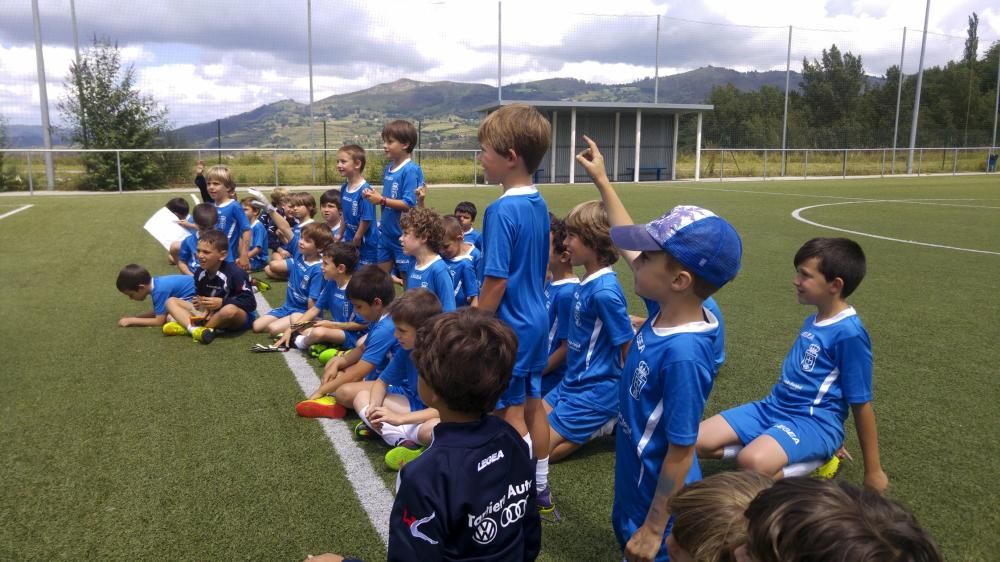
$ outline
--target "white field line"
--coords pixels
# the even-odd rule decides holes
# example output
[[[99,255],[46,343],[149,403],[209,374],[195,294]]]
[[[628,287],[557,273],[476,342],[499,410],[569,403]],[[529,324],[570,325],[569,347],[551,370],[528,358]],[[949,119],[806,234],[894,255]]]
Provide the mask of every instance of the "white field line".
[[[17,208],[11,211],[4,213],[0,216],[0,220],[6,218],[19,212],[27,209],[33,207],[33,204],[28,204]]]
[[[351,431],[343,420],[327,419],[317,419],[344,466],[345,476],[350,483],[369,520],[379,535],[384,545],[388,545],[389,527],[389,518],[393,503],[393,496],[383,483],[382,479],[375,471],[365,453],[354,443]],[[318,388],[320,382],[312,368],[300,352],[294,350],[281,354],[294,375],[304,395],[308,397]],[[271,310],[269,303],[259,294],[255,295],[259,313],[263,314]]]
[[[942,249],[992,255],[1000,255],[1000,252],[965,248],[894,238],[827,225],[806,219],[801,216],[802,212],[816,208],[843,205],[873,203],[919,203],[931,205],[953,206],[951,205],[910,200],[863,200],[821,204],[798,208],[791,213],[792,217],[801,222],[821,228],[867,237],[883,240]],[[998,208],[996,207],[977,207],[981,208]]]

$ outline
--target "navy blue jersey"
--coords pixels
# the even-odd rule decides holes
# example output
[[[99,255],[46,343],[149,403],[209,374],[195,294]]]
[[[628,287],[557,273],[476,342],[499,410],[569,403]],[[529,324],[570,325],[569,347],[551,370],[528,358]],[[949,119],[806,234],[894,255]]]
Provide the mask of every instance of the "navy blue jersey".
[[[382,194],[385,198],[402,200],[410,208],[416,207],[416,190],[423,182],[423,173],[419,166],[408,158],[401,165],[393,170],[391,161],[386,167],[383,176],[383,183]],[[399,221],[403,211],[394,210],[388,207],[383,207],[381,213],[381,220],[380,227],[382,235],[392,240],[397,240],[402,236],[402,232]]]
[[[247,273],[232,262],[227,261],[222,263],[219,271],[214,274],[200,268],[196,269],[193,273],[197,295],[207,297],[222,297],[224,305],[232,304],[242,309],[249,314],[256,310],[256,301],[253,294]]]
[[[405,289],[409,290],[419,288],[426,288],[436,295],[441,303],[443,313],[453,311],[456,307],[455,293],[451,275],[448,267],[442,258],[436,256],[431,262],[421,268],[415,265],[407,277]]]
[[[189,275],[170,275],[152,278],[150,292],[153,304],[154,314],[158,315],[167,314],[166,302],[170,297],[174,297],[189,300],[195,295],[195,287],[193,277]]]
[[[245,213],[239,203],[231,199],[221,205],[215,204],[218,216],[216,226],[216,228],[226,234],[229,243],[227,261],[235,261],[240,257],[239,248],[240,241],[243,233],[250,230],[250,226]]]
[[[389,561],[442,560],[450,561],[469,560],[488,562],[536,560],[541,544],[541,524],[535,501],[535,461],[529,457],[527,445],[510,425],[495,416],[485,416],[475,423],[441,423],[435,427],[432,445],[420,456],[403,467],[398,477],[398,488],[390,518],[388,557]]]

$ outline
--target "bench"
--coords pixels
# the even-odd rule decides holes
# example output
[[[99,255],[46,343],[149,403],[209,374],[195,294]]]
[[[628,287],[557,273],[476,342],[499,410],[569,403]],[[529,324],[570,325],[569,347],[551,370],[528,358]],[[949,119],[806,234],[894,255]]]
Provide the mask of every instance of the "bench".
[[[662,173],[670,168],[666,166],[640,166],[639,170],[640,174],[649,173],[655,173],[656,179],[657,181],[661,180]],[[634,176],[635,167],[625,168],[626,174],[631,177],[635,177]]]

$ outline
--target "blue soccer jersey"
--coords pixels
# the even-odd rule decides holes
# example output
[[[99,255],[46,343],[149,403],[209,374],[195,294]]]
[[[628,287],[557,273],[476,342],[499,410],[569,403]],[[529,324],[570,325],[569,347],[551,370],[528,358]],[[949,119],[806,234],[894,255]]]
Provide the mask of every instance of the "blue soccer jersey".
[[[415,266],[409,274],[406,281],[406,290],[421,288],[427,289],[434,293],[441,302],[443,312],[453,311],[456,307],[455,292],[450,271],[442,258],[436,256],[431,262],[423,267]]]
[[[468,256],[471,260],[473,270],[480,285],[482,284],[482,251],[474,246],[461,256]]]
[[[471,228],[467,231],[463,232],[463,238],[464,242],[472,244],[475,248],[481,251],[482,249],[482,236],[475,228]]]
[[[572,321],[572,311],[574,295],[581,281],[575,277],[555,281],[546,285],[545,293],[546,297],[546,305],[549,317],[548,351],[549,357],[566,341],[569,325]],[[542,395],[546,394],[560,383],[566,372],[566,361],[542,377]]]
[[[216,228],[226,234],[229,244],[227,260],[235,262],[240,256],[239,249],[240,242],[243,232],[250,231],[250,225],[245,213],[239,203],[231,199],[221,205],[215,204],[218,216],[217,221]]]
[[[299,253],[298,243],[301,237],[301,232],[303,227],[316,221],[310,218],[303,222],[292,227],[292,238],[282,247],[293,257],[297,257]]]
[[[479,284],[475,274],[474,268],[471,256],[467,254],[455,258],[451,260],[444,260],[451,276],[454,287],[454,296],[456,306],[465,306],[469,304],[469,299],[478,296],[479,292]]]
[[[385,314],[369,328],[364,350],[361,360],[373,365],[375,369],[367,376],[365,380],[376,380],[386,367],[394,354],[400,347],[394,335],[395,327],[394,323],[389,315]]]
[[[481,279],[492,277],[507,280],[506,288],[497,310],[497,316],[513,329],[519,342],[513,375],[521,377],[542,373],[547,361],[546,336],[548,329],[548,319],[545,307],[544,284],[549,254],[549,220],[547,205],[533,185],[507,189],[484,213],[483,256],[477,276]]]
[[[616,536],[623,546],[645,521],[657,484],[669,445],[690,446],[695,444],[705,404],[714,383],[717,332],[720,328],[717,318],[704,308],[705,320],[670,328],[657,328],[653,326],[658,314],[652,313],[636,335],[630,346],[618,390],[619,404],[615,470],[615,491],[612,514],[612,521]],[[699,480],[702,474],[696,457],[685,479],[685,484]],[[656,561],[667,561],[667,554],[662,542]],[[669,534],[669,525],[663,536]]]
[[[175,297],[188,300],[196,295],[193,275],[169,275],[152,278],[150,292],[155,316],[159,316],[167,313],[166,306],[166,301],[171,297]]]
[[[200,234],[195,232],[183,240],[179,249],[179,253],[178,257],[179,261],[187,265],[192,274],[196,268],[201,267],[197,259],[197,243],[200,238]]]
[[[862,404],[872,401],[872,355],[870,339],[854,308],[850,307],[829,319],[817,322],[814,314],[806,319],[795,342],[783,362],[781,376],[765,401],[786,413],[812,417],[842,432],[850,404]]]
[[[402,200],[411,208],[416,207],[416,190],[423,182],[423,174],[419,166],[408,158],[401,165],[393,170],[392,163],[386,166],[383,176],[383,182],[382,195],[387,198]],[[394,246],[399,245],[399,238],[403,235],[399,222],[402,212],[388,207],[383,207],[381,213],[381,222],[380,226],[382,238],[392,242]]]
[[[358,246],[360,261],[368,263],[375,263],[377,259],[378,239],[379,233],[377,225],[375,205],[363,197],[363,191],[371,187],[365,180],[361,185],[352,190],[346,182],[341,186],[341,201],[343,212],[344,237],[343,242],[352,242],[362,222],[368,220],[368,228],[362,240]]]
[[[609,266],[595,272],[580,282],[574,293],[570,321],[566,335],[567,345],[566,373],[560,385],[561,397],[589,406],[598,411],[613,413],[617,410],[617,387],[622,373],[621,346],[629,341],[634,335],[627,309],[627,304],[616,274]]]
[[[398,350],[394,353],[390,361],[379,377],[389,388],[390,392],[401,394],[409,400],[411,412],[427,408],[420,399],[417,389],[417,383],[418,373],[416,367],[411,358],[411,350],[404,349],[400,346]]]
[[[250,259],[250,263],[252,271],[261,271],[268,263],[268,233],[264,224],[260,220],[255,220],[251,225],[251,243],[248,252],[252,251],[255,248],[259,248],[260,252],[255,256]]]
[[[719,328],[716,333],[716,340],[714,345],[715,353],[715,363],[717,371],[722,366],[725,360],[725,322],[720,308],[713,297],[708,297],[704,302],[703,307],[713,314],[719,324]],[[660,308],[659,304],[655,301],[644,298],[643,299],[650,317],[654,316],[659,313]]]
[[[282,308],[302,312],[308,310],[310,298],[315,304],[319,299],[324,281],[321,268],[321,259],[307,263],[301,255],[294,258],[285,259],[288,269],[289,275],[286,293],[286,299]]]

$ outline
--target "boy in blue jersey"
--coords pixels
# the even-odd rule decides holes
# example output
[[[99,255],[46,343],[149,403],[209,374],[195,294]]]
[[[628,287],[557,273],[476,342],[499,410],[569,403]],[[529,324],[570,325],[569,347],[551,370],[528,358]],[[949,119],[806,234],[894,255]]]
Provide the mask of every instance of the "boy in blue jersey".
[[[636,334],[627,352],[618,391],[619,408],[616,446],[615,493],[612,514],[612,526],[628,560],[668,560],[664,540],[669,531],[668,499],[686,483],[699,480],[701,476],[695,454],[698,426],[716,374],[716,343],[720,328],[718,320],[703,304],[708,297],[735,277],[741,264],[742,246],[739,236],[728,222],[705,209],[681,205],[646,225],[635,225],[608,180],[603,157],[594,142],[584,135],[589,147],[575,158],[589,172],[605,204],[611,228],[610,237],[634,271],[636,293],[646,301],[650,316]]]
[[[218,213],[216,207],[210,203],[202,203],[195,206],[192,213],[194,222],[197,228],[196,232],[190,235],[182,241],[179,249],[177,265],[180,272],[185,275],[192,275],[194,270],[199,267],[197,255],[197,242],[204,233],[216,228]]]
[[[566,217],[566,245],[572,265],[584,267],[584,277],[573,293],[571,320],[566,332],[566,373],[559,385],[544,397],[550,425],[550,457],[552,461],[561,460],[601,433],[602,428],[610,429],[618,409],[618,387],[622,372],[623,355],[633,335],[625,298],[612,266],[619,258],[609,235],[610,227],[604,205],[598,201],[589,201],[577,205]]]
[[[376,266],[365,266],[353,275],[346,288],[347,296],[355,310],[369,325],[369,333],[359,340],[357,346],[346,354],[334,357],[325,365],[321,386],[295,408],[298,414],[305,417],[343,418],[346,413],[345,405],[350,406],[358,392],[367,389],[365,385],[350,384],[366,380],[374,380],[388,364],[399,344],[394,336],[395,326],[387,311],[395,296],[395,289],[391,276]]]
[[[472,245],[479,250],[482,251],[482,236],[474,227],[474,222],[477,215],[477,208],[474,203],[467,201],[462,201],[457,204],[453,214],[460,222],[462,229],[464,241]]]
[[[400,218],[417,205],[415,190],[424,183],[422,169],[409,158],[417,143],[417,132],[412,123],[404,120],[396,120],[385,125],[382,131],[383,147],[389,162],[384,170],[382,193],[380,194],[371,189],[364,190],[363,195],[368,201],[382,208],[379,228],[380,234],[377,259],[381,268],[388,273],[395,267],[404,281],[413,265],[413,259],[404,254],[400,239],[403,233],[400,224]]]
[[[161,326],[167,322],[166,302],[168,298],[175,297],[188,300],[195,296],[195,288],[192,276],[188,275],[170,275],[153,278],[146,268],[136,264],[130,264],[123,267],[118,276],[116,283],[117,289],[132,300],[139,301],[144,301],[148,296],[152,296],[153,310],[138,316],[123,316],[118,323],[118,327],[143,326]]]
[[[314,219],[316,207],[316,201],[312,194],[305,192],[298,192],[288,195],[288,213],[295,222],[293,227],[287,220],[288,230],[281,229],[278,234],[286,242],[279,249],[271,254],[270,261],[265,270],[266,275],[273,279],[287,279],[289,274],[286,259],[295,257],[298,253],[298,242],[303,228],[308,225],[314,223]],[[280,217],[276,212],[268,215],[277,225],[281,226]],[[290,236],[286,241],[285,236]]]
[[[414,262],[405,283],[405,289],[426,288],[436,295],[441,303],[442,309],[446,312],[454,310],[456,306],[453,281],[448,267],[439,254],[444,234],[440,216],[432,210],[425,208],[415,208],[400,219],[403,234],[400,240],[405,254],[412,257]]]
[[[339,189],[334,188],[326,191],[320,196],[320,213],[335,240],[339,239],[342,234],[343,221],[342,220],[341,193]]]
[[[291,323],[291,314],[302,313],[313,307],[319,298],[323,287],[323,278],[320,254],[320,249],[332,243],[333,238],[325,224],[311,223],[304,228],[298,241],[299,252],[295,258],[288,258],[286,266],[289,272],[285,303],[281,307],[271,310],[255,321],[253,326],[254,332],[268,332],[273,336],[288,330]]]
[[[572,321],[572,307],[573,299],[580,282],[579,278],[575,275],[566,243],[567,232],[565,222],[550,213],[550,252],[548,268],[548,280],[545,288],[546,304],[549,316],[548,351],[548,360],[542,377],[542,393],[544,397],[559,384],[566,372],[566,359],[568,347],[566,339],[569,325]]]
[[[337,171],[346,179],[341,188],[341,204],[344,225],[341,231],[341,240],[354,246],[359,252],[359,265],[377,264],[379,232],[377,227],[375,205],[362,195],[365,191],[371,189],[363,175],[366,162],[366,153],[359,145],[347,145],[337,150]]]
[[[251,272],[255,272],[262,271],[268,262],[268,233],[266,227],[259,219],[261,211],[252,204],[256,199],[252,197],[246,197],[240,201],[244,212],[250,224],[251,230],[251,237],[248,252],[248,257],[250,260],[250,268]]]
[[[518,339],[517,359],[509,386],[498,402],[497,413],[510,423],[526,441],[539,459],[535,481],[538,492],[538,504],[545,514],[557,517],[548,484],[549,427],[541,398],[541,377],[547,361],[546,338],[548,319],[545,307],[544,286],[549,250],[549,221],[547,205],[532,182],[532,175],[549,148],[551,129],[549,122],[535,109],[525,104],[513,104],[504,106],[487,116],[479,127],[480,161],[488,180],[502,184],[503,192],[484,212],[483,255],[477,276],[482,280],[478,307],[495,314],[513,329]]]
[[[698,440],[698,454],[710,458],[735,458],[741,467],[777,478],[807,474],[829,460],[831,465],[822,474],[834,475],[839,459],[835,454],[842,445],[848,411],[852,412],[864,459],[864,484],[881,493],[888,487],[888,479],[881,467],[876,422],[872,404],[872,355],[869,337],[855,310],[846,300],[862,281],[866,268],[864,252],[856,242],[842,238],[815,238],[803,244],[794,257],[796,272],[794,283],[799,303],[817,307],[817,312],[806,319],[784,361],[778,381],[765,399],[724,411],[701,424]]]
[[[442,219],[442,226],[444,233],[444,239],[440,253],[446,264],[451,275],[454,288],[455,302],[456,306],[478,306],[479,283],[475,271],[474,260],[470,254],[462,254],[463,246],[465,244],[460,223],[454,215],[445,215]]]
[[[256,301],[253,295],[248,276],[244,270],[227,260],[228,240],[221,231],[213,230],[205,233],[198,242],[198,257],[200,267],[194,271],[195,295],[190,301],[176,297],[167,298],[166,310],[174,320],[163,325],[162,332],[169,336],[190,334],[195,342],[210,344],[220,330],[237,332],[249,329],[256,315]]]
[[[206,174],[207,192],[214,203],[218,212],[216,228],[225,234],[229,242],[228,259],[232,260],[245,271],[250,271],[248,252],[251,237],[249,222],[239,203],[232,199],[232,195],[235,191],[235,181],[228,167],[216,165],[210,168]]]
[[[300,333],[296,330],[287,330],[274,345],[278,347],[291,345],[301,350],[309,349],[313,344],[322,343],[345,349],[353,348],[361,337],[367,332],[367,324],[356,314],[346,293],[346,288],[356,268],[358,261],[358,252],[354,246],[341,242],[334,242],[323,248],[321,265],[324,281],[320,296],[311,308],[304,313],[293,313],[290,317],[291,325],[308,323],[322,316],[322,310],[330,311],[331,320],[316,320],[312,327],[304,330]]]

